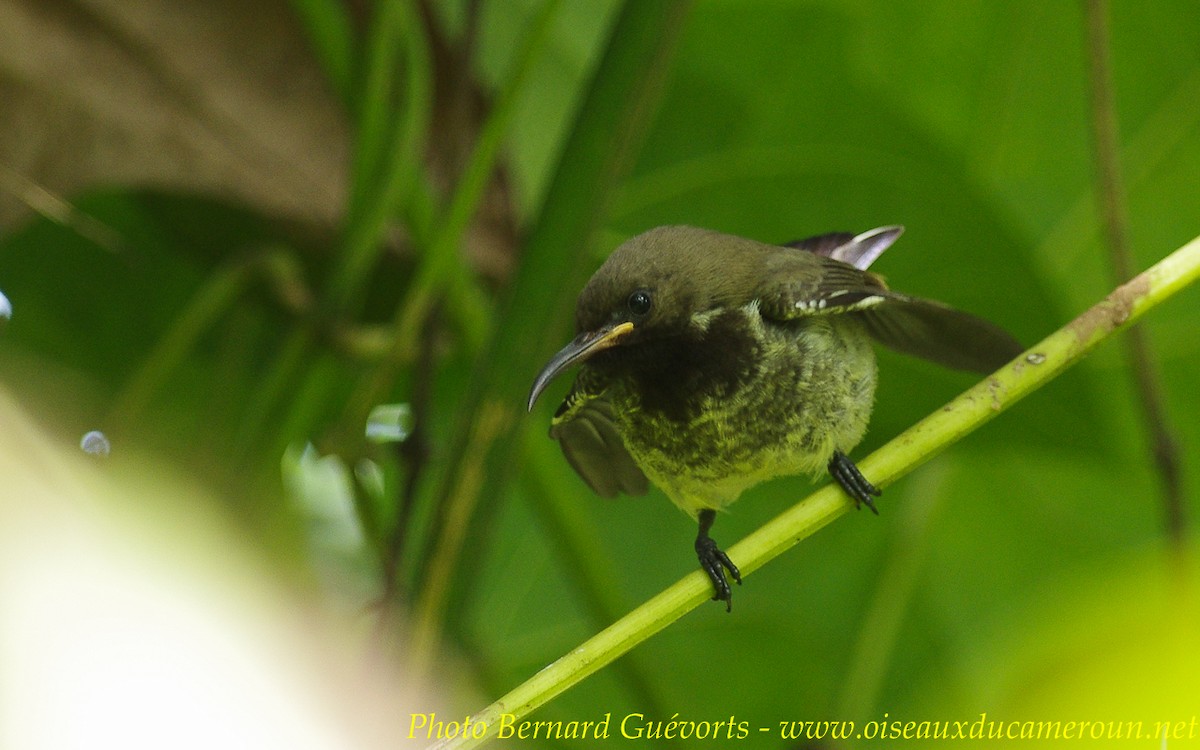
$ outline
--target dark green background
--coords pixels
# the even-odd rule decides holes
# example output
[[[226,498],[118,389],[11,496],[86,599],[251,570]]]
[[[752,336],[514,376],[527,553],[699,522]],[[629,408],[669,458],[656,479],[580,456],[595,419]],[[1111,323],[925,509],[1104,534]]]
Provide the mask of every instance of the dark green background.
[[[1180,663],[1174,640],[1163,634],[1154,585],[1167,560],[1158,480],[1153,472],[1124,348],[1116,341],[884,493],[880,518],[852,513],[767,566],[736,591],[732,615],[716,604],[703,607],[539,713],[540,718],[588,719],[611,710],[715,720],[734,715],[761,727],[792,719],[883,719],[1064,718],[1064,706],[1093,719],[1181,718],[1170,678],[1149,665]],[[595,195],[600,222],[583,277],[622,239],[662,223],[692,224],[770,241],[902,222],[907,234],[876,266],[895,288],[949,302],[1001,323],[1029,345],[1064,324],[1113,287],[1096,216],[1083,10],[1076,2],[744,2],[704,0],[688,14],[655,114],[632,163],[610,196]],[[230,260],[268,245],[295,259],[301,276],[318,289],[333,271],[344,226],[297,231],[228,196],[96,183],[69,199],[116,230],[123,246],[116,254],[52,221],[25,217],[0,233],[0,284],[16,314],[0,335],[0,379],[66,437],[104,424],[109,410],[197,294]],[[483,487],[484,521],[473,525],[446,615],[447,648],[456,654],[452,694],[462,712],[480,708],[607,624],[591,602],[607,599],[616,617],[694,568],[692,523],[654,490],[647,498],[601,501],[573,475],[545,434],[547,407],[525,419],[516,402],[510,483]],[[228,499],[229,510],[289,572],[336,600],[369,599],[380,574],[375,546],[323,546],[311,517],[278,488],[281,449],[314,440],[329,452],[359,453],[332,430],[347,398],[374,366],[313,335],[280,400],[252,419],[264,380],[276,373],[287,336],[305,323],[253,284],[224,303],[124,434],[189,467]],[[1200,3],[1114,1],[1111,50],[1134,265],[1144,268],[1200,233]],[[508,176],[516,225],[527,236],[573,171],[557,162],[620,5],[588,1],[561,6],[516,103],[500,160]],[[444,476],[483,459],[446,463],[475,417],[459,408],[469,387],[486,389],[489,374],[528,383],[541,363],[497,354],[495,362],[473,360],[469,343],[523,308],[520,298],[506,306],[503,280],[470,277],[466,293],[484,325],[451,294],[437,344],[428,426],[432,451],[421,486],[416,528],[427,529]],[[1182,455],[1187,497],[1197,493],[1200,292],[1186,290],[1145,319]],[[971,385],[972,378],[882,352],[878,405],[861,456]],[[484,2],[473,74],[493,93],[505,82],[539,3]],[[728,546],[809,492],[807,478],[788,478],[752,490],[718,522],[713,535]],[[418,243],[382,261],[351,303],[368,323],[388,320],[422,260]],[[387,488],[374,516],[383,525],[407,469],[391,453],[375,451]],[[571,510],[591,549],[566,545],[544,510],[558,502]],[[551,352],[572,335],[566,313],[538,323],[532,350]],[[412,190],[389,213],[401,230],[421,234]],[[573,297],[579,282],[558,277],[524,279],[547,294]],[[385,400],[410,401],[416,364],[408,360]],[[452,39],[461,30],[464,10],[447,2],[435,14]],[[345,118],[361,134],[360,87],[350,85]],[[425,534],[419,529],[403,561],[412,586]],[[314,2],[304,22],[318,39],[324,11]],[[421,170],[414,178],[437,202],[438,180]],[[366,43],[352,36],[350,60],[362,60]],[[549,249],[545,239],[528,252],[579,252],[578,246]],[[426,138],[445,137],[435,109]],[[755,735],[747,743],[781,748],[784,742]],[[300,480],[318,500],[325,489],[311,478]]]

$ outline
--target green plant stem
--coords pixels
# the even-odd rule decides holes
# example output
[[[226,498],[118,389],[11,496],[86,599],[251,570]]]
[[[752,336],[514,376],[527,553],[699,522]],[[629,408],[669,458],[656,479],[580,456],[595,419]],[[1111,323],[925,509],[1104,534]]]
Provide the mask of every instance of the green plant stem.
[[[220,318],[241,295],[253,276],[251,264],[238,262],[219,270],[211,275],[191,299],[182,313],[177,316],[170,330],[156,344],[150,355],[124,387],[105,421],[110,431],[118,431],[123,426],[136,420],[170,373],[175,369],[200,336]]]
[[[229,263],[208,278],[135,374],[120,393],[106,420],[110,430],[118,430],[136,420],[156,393],[204,333],[211,329],[257,279],[265,279],[285,306],[301,310],[309,304],[309,292],[304,286],[298,263],[286,250],[270,249]]]
[[[519,97],[527,83],[532,65],[544,47],[554,18],[561,5],[561,0],[545,0],[532,22],[512,66],[512,70],[482,127],[467,165],[457,184],[445,215],[443,224],[429,255],[418,271],[404,308],[399,317],[398,334],[408,344],[403,348],[411,348],[413,336],[408,332],[424,319],[435,295],[461,264],[460,248],[471,218],[476,214],[477,208],[494,170],[503,140],[509,130]]]
[[[452,584],[470,585],[469,577],[458,577],[460,551],[466,548],[477,554],[484,546],[488,517],[500,507],[513,471],[520,441],[514,438],[519,406],[528,387],[528,365],[549,355],[546,321],[566,320],[571,291],[581,285],[589,266],[590,244],[605,215],[612,190],[630,165],[661,95],[670,60],[689,6],[687,2],[647,3],[630,1],[623,5],[609,37],[609,43],[565,145],[544,208],[524,250],[524,259],[506,293],[505,307],[487,345],[475,363],[472,381],[461,403],[456,431],[433,498],[444,519],[420,580],[428,582],[420,592],[415,610],[413,643],[419,645],[417,660],[433,661],[444,615],[450,608]],[[450,528],[450,518],[460,518],[466,529]],[[480,505],[484,490],[488,501]]]
[[[347,412],[347,423],[359,424],[372,407],[382,399],[401,368],[415,356],[418,334],[432,304],[454,279],[465,280],[460,250],[464,236],[494,170],[504,137],[508,132],[518,99],[525,86],[533,62],[543,46],[561,0],[546,0],[519,49],[510,75],[483,125],[472,153],[434,236],[422,254],[419,267],[393,323],[393,342],[386,357],[373,371],[365,384],[356,390],[356,397]],[[482,295],[456,294],[450,298],[457,303],[451,311],[459,319],[464,321],[468,344],[475,351],[481,348],[491,316],[482,306]]]
[[[431,94],[430,56],[424,32],[410,0],[390,0],[378,5],[367,49],[348,206],[342,241],[330,281],[320,296],[317,314],[328,320],[351,315],[362,296],[360,291],[380,251],[380,239],[391,217],[417,186],[419,156],[427,134]],[[267,446],[268,455],[278,455],[289,442],[310,430],[306,419],[318,408],[326,386],[334,382],[329,376],[331,365],[325,354],[314,355],[316,332],[306,323],[290,331],[264,380],[247,406],[234,446],[235,455],[258,456],[264,433],[285,393],[308,393],[315,400],[307,405],[293,400],[288,409],[286,429],[275,430],[275,444]],[[394,82],[396,64],[403,52],[406,67],[405,90],[397,97]],[[302,364],[313,363],[306,374],[301,372]]]
[[[876,485],[885,486],[906,474],[1058,375],[1118,330],[1126,328],[1149,310],[1200,277],[1200,236],[1113,292],[1109,296],[1023,354],[860,462],[859,467]],[[477,747],[495,735],[502,715],[509,714],[519,720],[660,631],[711,597],[711,584],[705,574],[697,569],[544,669],[471,718],[474,723],[488,726],[482,737],[457,737],[431,746],[440,750]],[[854,507],[846,495],[834,485],[828,485],[781,514],[726,551],[739,565],[743,578]]]
[[[380,238],[398,207],[405,204],[420,176],[420,159],[427,139],[431,114],[432,88],[431,52],[417,13],[409,1],[381,3],[368,61],[364,104],[358,129],[354,175],[345,233],[334,274],[326,294],[328,308],[338,313],[353,312],[351,302],[362,297],[361,289],[381,250]],[[391,88],[398,51],[404,52],[405,85],[397,100]]]
[[[301,20],[307,32],[315,54],[343,103],[351,101],[354,36],[346,6],[341,0],[291,0],[292,9]]]
[[[1107,0],[1086,0],[1088,56],[1098,200],[1114,283],[1124,282],[1133,274],[1133,262],[1130,247],[1125,192],[1119,155],[1116,108],[1112,88]],[[1165,528],[1168,536],[1177,547],[1182,547],[1186,528],[1180,451],[1169,419],[1156,358],[1144,329],[1139,326],[1130,330],[1125,343],[1144,424],[1162,487]]]
[[[460,248],[464,237],[495,168],[503,140],[510,127],[516,103],[524,89],[533,62],[543,48],[555,14],[562,0],[546,0],[516,53],[509,76],[486,119],[465,168],[454,189],[448,207],[436,223],[429,217],[435,210],[428,192],[418,191],[408,212],[417,219],[412,222],[416,243],[424,248],[416,275],[393,321],[391,343],[384,357],[356,390],[344,412],[341,424],[358,440],[369,411],[386,396],[403,365],[415,356],[421,334],[431,335],[426,326],[433,305],[452,283],[462,285],[469,276],[462,267]],[[452,294],[458,318],[465,321],[467,351],[478,353],[491,317],[481,294]],[[388,620],[387,606],[399,582],[398,566],[408,513],[400,513],[384,544],[383,597],[385,604],[380,622]],[[407,497],[405,506],[411,510],[412,497]]]

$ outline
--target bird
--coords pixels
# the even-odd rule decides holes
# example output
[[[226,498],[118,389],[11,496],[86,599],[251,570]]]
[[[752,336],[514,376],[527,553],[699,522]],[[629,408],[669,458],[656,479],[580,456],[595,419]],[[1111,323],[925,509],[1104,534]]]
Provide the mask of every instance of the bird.
[[[828,472],[855,503],[879,514],[874,499],[881,494],[848,456],[865,435],[874,402],[878,371],[872,342],[955,369],[990,373],[1021,353],[1023,347],[1002,327],[942,303],[893,291],[869,266],[903,234],[904,227],[892,224],[860,233],[835,232],[777,245],[690,226],[662,226],[634,236],[616,248],[585,285],[576,302],[576,337],[550,358],[535,378],[528,397],[528,411],[554,378],[576,365],[579,371],[551,421],[550,433],[577,474],[601,497],[645,494],[651,481],[699,525],[694,547],[700,567],[712,583],[714,598],[731,610],[733,592],[726,574],[741,585],[741,571],[710,535],[716,515],[753,486],[777,476]]]

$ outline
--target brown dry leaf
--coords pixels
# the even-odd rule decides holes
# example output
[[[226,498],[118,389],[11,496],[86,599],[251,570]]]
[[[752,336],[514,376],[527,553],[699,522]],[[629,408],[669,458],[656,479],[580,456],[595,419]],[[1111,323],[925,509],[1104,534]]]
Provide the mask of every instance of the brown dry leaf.
[[[199,194],[246,205],[263,214],[311,225],[333,225],[343,213],[347,176],[348,128],[345,114],[308,49],[303,33],[284,0],[250,3],[239,0],[0,0],[0,219],[0,230],[10,227],[33,207],[45,213],[50,193],[68,197],[90,187],[115,185]]]

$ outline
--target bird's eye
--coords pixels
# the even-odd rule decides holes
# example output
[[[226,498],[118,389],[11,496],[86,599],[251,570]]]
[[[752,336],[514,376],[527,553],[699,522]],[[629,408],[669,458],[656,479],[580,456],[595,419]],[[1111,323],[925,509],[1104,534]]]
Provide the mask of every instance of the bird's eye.
[[[652,300],[648,291],[644,290],[637,290],[630,295],[627,301],[628,310],[636,315],[644,315],[650,311],[652,304]]]

